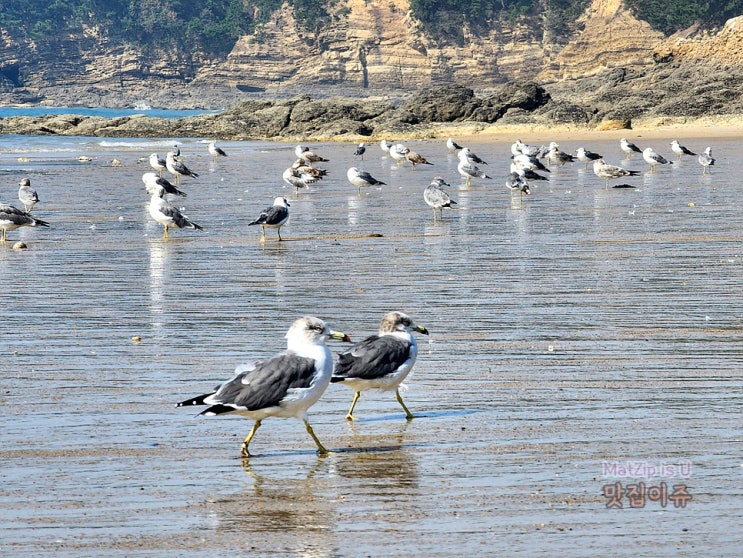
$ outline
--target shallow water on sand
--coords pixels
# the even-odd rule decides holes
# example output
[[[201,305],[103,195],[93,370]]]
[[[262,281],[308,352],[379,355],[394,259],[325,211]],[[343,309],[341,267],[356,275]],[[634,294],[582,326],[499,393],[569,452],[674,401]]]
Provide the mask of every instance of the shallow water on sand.
[[[706,177],[693,157],[649,175],[640,157],[624,163],[616,141],[598,141],[583,145],[644,174],[619,181],[634,188],[608,188],[579,162],[551,170],[549,182],[532,183],[532,196],[512,200],[504,185],[510,152],[508,143],[472,143],[493,178],[464,186],[442,141],[407,143],[435,164],[424,168],[396,167],[375,144],[356,162],[351,144],[312,144],[329,159],[329,177],[298,195],[281,181],[281,172],[294,160],[292,144],[222,141],[229,158],[212,161],[202,140],[178,139],[186,164],[201,175],[182,184],[189,197],[176,201],[206,231],[174,230],[167,242],[149,214],[141,174],[151,169],[139,158],[168,151],[174,140],[0,137],[0,142],[0,200],[17,205],[17,183],[28,176],[42,199],[33,212],[52,227],[14,230],[0,252],[3,286],[0,484],[0,537],[7,555],[212,555],[217,552],[308,556],[517,554],[734,555],[741,546],[741,370],[743,366],[743,193],[734,164],[742,142],[709,139],[683,142],[694,151],[711,145],[718,163]],[[281,351],[290,322],[311,313],[358,340],[374,332],[382,315],[391,309],[406,311],[431,334],[419,337],[419,358],[403,398],[418,418],[408,422],[391,394],[364,393],[350,425],[343,419],[353,392],[333,384],[309,414],[316,433],[333,454],[319,458],[300,421],[267,419],[250,446],[256,457],[244,464],[238,450],[251,422],[232,417],[204,418],[172,405],[228,379],[237,363]],[[693,499],[683,508],[663,499],[615,509],[603,490],[617,482],[656,490],[684,485]],[[264,244],[250,221],[279,194],[289,198],[292,214],[279,242],[271,229]],[[457,206],[436,223],[421,193],[435,174],[448,179]],[[344,177],[355,164],[388,184],[358,193]],[[670,139],[652,145],[668,156]],[[11,249],[18,239],[29,244],[25,252]],[[562,141],[561,149],[572,152],[579,144]]]

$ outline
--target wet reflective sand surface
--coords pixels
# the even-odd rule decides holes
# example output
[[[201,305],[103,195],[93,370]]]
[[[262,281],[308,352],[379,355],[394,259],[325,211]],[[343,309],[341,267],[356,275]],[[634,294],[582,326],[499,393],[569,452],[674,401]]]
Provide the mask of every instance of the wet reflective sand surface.
[[[182,181],[188,197],[174,202],[206,231],[173,230],[167,242],[149,214],[141,174],[151,169],[137,159],[169,150],[173,140],[0,137],[1,201],[17,205],[17,182],[28,176],[42,199],[33,212],[52,227],[11,231],[0,252],[3,286],[0,488],[0,536],[8,556],[190,555],[406,556],[509,555],[735,555],[741,545],[741,397],[743,361],[743,196],[737,164],[741,141],[685,140],[697,152],[711,144],[717,163],[708,177],[693,157],[651,174],[639,156],[626,163],[616,141],[560,142],[565,152],[582,145],[643,174],[618,181],[636,188],[608,188],[580,163],[552,169],[549,182],[532,183],[532,196],[512,200],[504,185],[508,169],[509,143],[471,143],[493,180],[478,179],[466,189],[443,141],[405,142],[435,164],[430,168],[397,167],[371,144],[363,161],[354,161],[352,144],[311,144],[330,161],[328,178],[297,194],[280,180],[282,171],[294,161],[293,145],[255,142],[220,142],[230,157],[214,162],[201,140],[179,140],[187,165],[202,176]],[[321,458],[299,420],[266,419],[250,446],[256,457],[243,463],[238,450],[252,423],[239,417],[196,417],[193,409],[175,409],[173,403],[207,391],[230,377],[236,364],[280,352],[287,327],[298,315],[316,315],[357,340],[376,332],[381,315],[390,310],[407,311],[431,336],[418,336],[419,357],[403,398],[417,418],[408,422],[392,393],[363,393],[352,425],[343,420],[354,393],[334,384],[308,413],[316,434],[333,453]],[[279,243],[273,229],[261,244],[259,228],[247,226],[278,194],[288,197],[292,214]],[[457,207],[435,223],[421,192],[436,174],[448,179]],[[360,166],[388,185],[359,192],[345,180],[348,166]],[[652,146],[670,157],[669,139]],[[642,482],[645,501],[629,498]],[[11,249],[21,239],[29,250]],[[348,347],[332,341],[333,352]]]

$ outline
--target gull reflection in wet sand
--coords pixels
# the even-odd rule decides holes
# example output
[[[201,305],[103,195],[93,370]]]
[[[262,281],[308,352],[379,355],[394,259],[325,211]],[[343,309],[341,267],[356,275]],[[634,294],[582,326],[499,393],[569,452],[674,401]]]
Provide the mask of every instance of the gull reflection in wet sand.
[[[164,324],[162,315],[164,311],[164,293],[168,282],[169,248],[165,242],[157,241],[149,241],[150,302],[149,306],[152,319],[151,325],[155,331],[160,330]]]

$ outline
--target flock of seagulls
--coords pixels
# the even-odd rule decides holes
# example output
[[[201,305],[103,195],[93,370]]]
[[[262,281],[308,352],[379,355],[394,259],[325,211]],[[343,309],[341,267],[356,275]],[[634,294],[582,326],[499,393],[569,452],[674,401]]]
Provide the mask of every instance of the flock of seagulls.
[[[400,384],[409,374],[417,358],[417,346],[412,331],[428,334],[426,328],[416,325],[409,316],[401,312],[389,312],[383,318],[377,335],[373,335],[353,345],[351,349],[338,355],[335,362],[326,342],[331,339],[350,343],[351,339],[344,333],[332,330],[322,319],[306,316],[295,320],[286,334],[286,350],[267,359],[249,362],[238,366],[233,377],[208,393],[177,403],[175,407],[208,406],[200,415],[208,416],[237,414],[254,421],[253,427],[241,445],[241,456],[246,459],[252,457],[249,446],[263,420],[270,417],[285,418],[296,418],[304,422],[306,430],[315,443],[319,454],[324,455],[330,453],[315,434],[307,416],[307,410],[318,401],[331,383],[342,383],[354,390],[354,399],[345,419],[354,421],[353,410],[363,390],[395,391],[397,400],[403,408],[408,421],[414,417],[403,401],[399,391]]]

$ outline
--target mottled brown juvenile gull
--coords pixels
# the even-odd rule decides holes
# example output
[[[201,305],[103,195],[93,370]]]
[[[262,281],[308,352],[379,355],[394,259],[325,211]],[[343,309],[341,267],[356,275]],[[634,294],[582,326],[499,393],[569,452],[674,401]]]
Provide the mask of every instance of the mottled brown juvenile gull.
[[[354,420],[353,411],[362,391],[372,389],[383,391],[395,391],[397,400],[404,410],[408,419],[415,418],[405,405],[399,391],[401,383],[411,371],[417,356],[417,345],[411,331],[416,331],[427,335],[428,331],[414,323],[409,316],[401,312],[390,312],[384,316],[381,322],[378,335],[373,335],[356,344],[348,351],[340,354],[331,379],[332,383],[342,383],[354,390],[355,394],[350,408],[346,416],[346,420]]]
[[[293,417],[303,421],[307,431],[314,441],[320,454],[329,453],[315,434],[307,418],[307,410],[318,401],[329,384],[333,368],[332,354],[325,343],[329,338],[349,342],[348,335],[331,330],[321,319],[314,317],[305,317],[295,320],[286,334],[287,350],[265,360],[257,360],[237,367],[233,378],[217,387],[214,391],[176,404],[177,407],[200,405],[210,405],[199,415],[212,416],[227,414],[238,414],[256,422],[242,444],[241,453],[244,458],[250,458],[249,445],[262,421],[268,417],[289,418]]]
[[[630,170],[617,166],[608,164],[602,159],[595,161],[593,166],[594,174],[599,177],[605,179],[605,188],[608,188],[609,179],[615,179],[626,176],[635,176],[641,173],[638,171]]]

